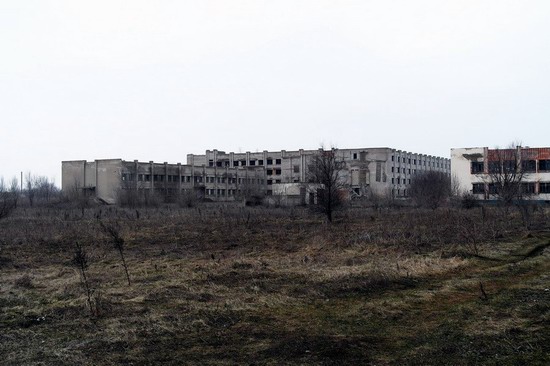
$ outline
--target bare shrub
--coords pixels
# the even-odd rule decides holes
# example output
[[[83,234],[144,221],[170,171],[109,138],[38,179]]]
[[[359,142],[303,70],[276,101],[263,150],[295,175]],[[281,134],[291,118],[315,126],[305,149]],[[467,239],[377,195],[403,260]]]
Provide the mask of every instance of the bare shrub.
[[[129,286],[131,283],[127,263],[126,264],[124,253],[124,240],[121,234],[120,226],[118,223],[110,224],[106,224],[100,220],[99,222],[101,227],[103,231],[110,239],[115,248],[118,252],[121,258],[128,284]]]
[[[443,204],[451,195],[451,179],[449,175],[442,172],[434,171],[428,171],[417,174],[413,177],[411,183],[409,193],[418,206],[435,209]]]
[[[87,300],[87,304],[91,314],[94,316],[98,316],[98,309],[95,305],[95,301],[93,299],[93,290],[91,287],[87,273],[89,265],[89,258],[87,253],[80,243],[75,242],[75,248],[73,256],[72,263],[77,269],[79,271],[81,284],[83,286]]]

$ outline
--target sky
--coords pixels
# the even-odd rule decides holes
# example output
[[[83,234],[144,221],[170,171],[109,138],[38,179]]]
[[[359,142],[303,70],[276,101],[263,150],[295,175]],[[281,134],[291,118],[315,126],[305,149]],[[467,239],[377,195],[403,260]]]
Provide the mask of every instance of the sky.
[[[185,163],[187,153],[202,154],[208,149],[241,152],[249,151],[315,149],[322,145],[340,148],[388,147],[420,153],[449,157],[451,147],[504,146],[515,140],[532,147],[550,145],[550,0],[447,0],[313,1],[293,0],[254,1],[98,0],[92,1],[0,0],[0,176],[10,179],[22,171],[51,178],[61,185],[61,160],[120,158],[127,160]]]

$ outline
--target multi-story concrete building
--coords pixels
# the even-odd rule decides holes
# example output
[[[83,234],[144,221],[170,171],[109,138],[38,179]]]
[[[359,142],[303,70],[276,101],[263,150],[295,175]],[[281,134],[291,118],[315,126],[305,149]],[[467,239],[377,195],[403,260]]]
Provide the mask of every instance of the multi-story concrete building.
[[[516,180],[520,178],[520,193],[525,198],[550,201],[550,148],[540,148],[518,147],[511,149],[490,149],[486,147],[474,147],[472,148],[451,148],[451,155],[452,175],[461,191],[473,194],[477,199],[496,199],[498,190],[495,186],[498,176],[508,171],[510,175],[514,175]]]
[[[366,196],[370,194],[385,195],[392,195],[396,197],[407,197],[412,178],[416,174],[424,171],[433,170],[450,174],[450,159],[434,156],[409,152],[384,147],[375,148],[337,149],[338,159],[345,163],[345,167],[342,173],[342,177],[352,196]],[[305,150],[301,149],[297,151],[270,151],[238,153],[209,150],[203,155],[187,154],[187,164],[194,166],[219,167],[266,167],[266,194],[271,195],[291,189],[291,184],[301,184],[308,183],[308,165],[313,157],[320,150]],[[284,189],[275,185],[284,184]]]
[[[204,155],[187,154],[187,165],[149,162],[127,161],[120,159],[110,159],[90,161],[62,161],[62,187],[63,191],[84,190],[108,203],[116,203],[124,192],[137,192],[144,195],[154,194],[172,201],[184,192],[215,201],[229,201],[246,198],[266,196],[285,196],[285,202],[293,204],[306,204],[315,202],[315,192],[319,185],[312,185],[308,176],[308,167],[314,155],[320,152],[318,150],[311,150],[233,153],[227,153],[216,150],[207,150]],[[337,149],[338,159],[345,162],[341,177],[351,197],[367,196],[371,194],[399,197],[406,197],[413,176],[423,171],[433,170],[450,174],[450,160],[445,158],[409,152],[388,148]]]
[[[149,162],[127,161],[120,159],[106,159],[87,162],[83,160],[62,162],[62,188],[64,192],[77,191],[86,191],[90,194],[108,203],[116,203],[123,193],[134,191],[144,195],[156,195],[164,198],[169,201],[175,199],[182,193],[192,194],[199,197],[220,201],[231,201],[241,197],[265,196],[266,178],[265,167],[236,167],[200,166]]]

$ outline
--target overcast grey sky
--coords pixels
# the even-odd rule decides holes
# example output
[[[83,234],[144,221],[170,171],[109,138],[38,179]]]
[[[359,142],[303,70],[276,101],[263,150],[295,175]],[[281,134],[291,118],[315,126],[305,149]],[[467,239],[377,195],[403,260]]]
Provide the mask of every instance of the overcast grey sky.
[[[550,146],[550,0],[400,1],[282,1],[194,1],[96,0],[92,1],[0,0],[0,175],[9,178],[27,171],[53,178],[60,184],[61,160],[115,158],[178,162],[186,163],[186,153],[203,153],[207,149],[242,151],[318,148],[321,143],[342,148],[383,146],[449,157],[451,147],[504,145],[517,139],[530,146]]]

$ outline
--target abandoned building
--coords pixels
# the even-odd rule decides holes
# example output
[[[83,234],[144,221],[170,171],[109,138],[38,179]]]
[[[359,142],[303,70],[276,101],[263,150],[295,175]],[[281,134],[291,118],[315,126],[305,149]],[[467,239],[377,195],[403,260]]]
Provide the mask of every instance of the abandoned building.
[[[222,167],[195,166],[176,164],[130,161],[119,159],[102,159],[88,162],[84,160],[62,161],[62,190],[67,193],[74,192],[85,192],[109,204],[117,203],[125,193],[134,192],[146,197],[155,195],[167,201],[173,201],[182,194],[188,194],[203,199],[210,199],[220,201],[230,201],[242,196],[250,198],[265,196],[265,172],[264,168],[236,167]]]
[[[207,150],[205,155],[187,155],[187,165],[162,163],[130,161],[119,159],[106,159],[91,161],[79,160],[62,162],[62,189],[66,192],[85,192],[107,203],[117,203],[125,192],[136,192],[144,196],[153,195],[161,196],[167,201],[172,201],[184,193],[214,201],[230,201],[268,196],[285,204],[307,204],[315,202],[315,191],[319,187],[311,183],[308,176],[308,165],[313,157],[320,150],[309,150],[264,152],[228,153],[216,150]],[[412,177],[419,172],[433,170],[450,174],[450,159],[386,148],[337,149],[338,158],[345,163],[341,176],[349,193],[349,198],[366,197],[372,194],[406,197]]]
[[[511,149],[491,149],[487,147],[457,148],[451,149],[452,175],[461,191],[473,194],[477,199],[492,200],[499,198],[497,184],[517,184],[517,196],[525,199],[550,201],[550,148],[532,148],[519,146]]]
[[[381,196],[406,197],[413,176],[421,171],[433,170],[450,174],[450,159],[428,155],[408,152],[385,147],[375,148],[337,149],[338,159],[345,162],[341,177],[349,188],[350,197],[366,197],[372,194]],[[216,150],[207,150],[204,155],[187,154],[187,164],[193,166],[222,167],[266,167],[266,195],[279,195],[283,192],[294,192],[290,195],[296,195],[301,187],[308,183],[308,165],[319,150],[305,150],[301,149],[297,151],[270,151],[237,153],[233,152],[227,153]]]

